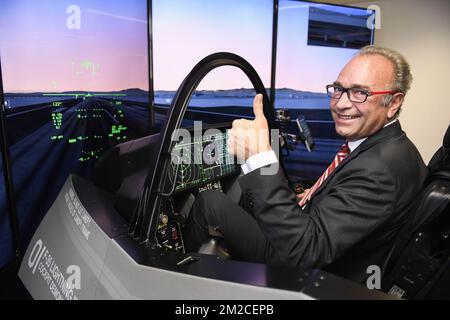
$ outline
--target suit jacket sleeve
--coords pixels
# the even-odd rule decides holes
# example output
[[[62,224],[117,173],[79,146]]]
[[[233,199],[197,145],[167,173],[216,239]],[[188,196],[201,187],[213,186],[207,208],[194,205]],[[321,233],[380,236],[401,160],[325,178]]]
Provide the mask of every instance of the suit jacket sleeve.
[[[303,212],[297,203],[295,194],[289,187],[284,175],[280,172],[274,175],[260,175],[261,170],[256,170],[244,176],[239,180],[246,200],[247,209],[253,213],[268,241],[284,264],[307,268],[320,268],[329,264],[350,248],[363,239],[389,218],[395,206],[395,195],[396,185],[393,176],[382,162],[376,159],[367,158],[363,161],[355,161],[356,165],[351,162],[337,175],[333,176],[325,190],[314,196],[307,214]]]

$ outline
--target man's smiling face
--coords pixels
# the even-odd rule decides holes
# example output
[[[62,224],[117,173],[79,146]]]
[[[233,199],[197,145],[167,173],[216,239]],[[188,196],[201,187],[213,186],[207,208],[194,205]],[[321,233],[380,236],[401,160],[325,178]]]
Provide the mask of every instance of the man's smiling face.
[[[390,106],[383,106],[382,103],[384,95],[377,95],[369,96],[365,102],[361,103],[356,103],[349,100],[345,92],[340,99],[331,99],[330,103],[330,107],[335,124],[335,128],[337,133],[345,138],[349,141],[353,141],[370,136],[378,131],[393,117],[395,113]],[[334,84],[347,88],[359,88],[371,91],[385,91],[391,89],[393,82],[393,64],[386,58],[380,55],[364,55],[353,58],[343,69]]]

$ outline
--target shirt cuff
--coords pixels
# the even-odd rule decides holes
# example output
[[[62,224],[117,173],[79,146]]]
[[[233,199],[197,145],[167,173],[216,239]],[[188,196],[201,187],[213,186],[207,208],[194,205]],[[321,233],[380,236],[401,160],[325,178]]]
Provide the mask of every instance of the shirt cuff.
[[[279,162],[274,151],[270,150],[271,151],[262,152],[252,156],[247,159],[245,163],[241,166],[242,171],[244,175],[249,173],[255,170],[271,164]]]

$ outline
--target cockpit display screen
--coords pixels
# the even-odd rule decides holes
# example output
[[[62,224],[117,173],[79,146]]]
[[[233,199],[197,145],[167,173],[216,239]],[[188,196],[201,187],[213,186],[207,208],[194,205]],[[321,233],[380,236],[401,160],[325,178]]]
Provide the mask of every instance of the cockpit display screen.
[[[171,173],[168,178],[172,187],[176,178],[176,183],[175,192],[197,187],[212,181],[216,181],[223,177],[233,174],[237,174],[240,170],[233,155],[229,154],[227,150],[227,133],[216,130],[208,130],[201,136],[195,136],[192,138],[186,138],[175,144],[171,154]]]

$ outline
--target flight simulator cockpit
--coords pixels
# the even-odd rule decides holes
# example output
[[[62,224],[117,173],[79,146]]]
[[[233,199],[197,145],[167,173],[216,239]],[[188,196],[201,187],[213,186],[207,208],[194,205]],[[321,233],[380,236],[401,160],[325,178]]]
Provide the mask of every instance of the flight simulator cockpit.
[[[195,66],[182,83],[167,114],[161,133],[118,145],[99,162],[97,170],[102,172],[102,165],[111,166],[115,162],[116,172],[106,171],[108,175],[120,175],[118,184],[136,187],[122,190],[122,197],[114,196],[94,183],[75,175],[70,176],[33,237],[18,275],[34,298],[79,299],[133,298],[181,299],[310,299],[331,297],[330,287],[342,285],[347,289],[339,293],[341,298],[380,298],[382,293],[368,290],[356,284],[319,270],[304,270],[286,267],[272,267],[261,264],[236,261],[225,256],[185,251],[183,243],[183,226],[197,193],[210,189],[217,189],[228,194],[238,202],[240,194],[236,180],[240,172],[239,166],[227,150],[227,130],[231,125],[215,125],[199,130],[180,130],[180,125],[191,95],[199,81],[212,69],[225,65],[237,66],[249,77],[257,92],[263,93],[264,101],[268,100],[261,81],[251,65],[239,56],[229,53],[217,53],[206,57]],[[71,275],[64,274],[63,270],[82,270],[81,282],[71,282]],[[133,159],[137,155],[148,154],[150,163],[140,167]],[[55,282],[48,270],[59,271],[59,282]],[[264,103],[264,113],[270,115],[269,103]],[[119,204],[124,198],[128,198],[128,205]],[[129,172],[124,177],[117,172]]]
[[[236,182],[240,173],[240,164],[226,153],[227,130],[234,119],[252,117],[248,104],[257,91],[264,94],[265,114],[271,128],[276,128],[273,104],[276,94],[280,109],[290,109],[292,120],[284,117],[284,147],[291,155],[309,152],[302,146],[292,149],[297,132],[295,118],[311,120],[311,135],[329,131],[328,118],[320,124],[325,130],[315,127],[314,117],[324,118],[324,111],[291,109],[292,104],[317,102],[326,107],[326,95],[305,92],[319,91],[318,87],[301,89],[290,84],[277,83],[279,90],[270,92],[273,49],[274,4],[273,0],[204,2],[142,0],[105,2],[96,0],[83,0],[48,4],[24,0],[3,1],[0,13],[1,80],[2,128],[3,163],[7,171],[0,183],[7,191],[0,196],[1,268],[20,250],[24,252],[19,276],[32,297],[37,299],[150,298],[161,299],[204,298],[309,298],[305,285],[315,291],[314,281],[322,281],[319,273],[305,275],[301,270],[278,270],[203,253],[187,252],[183,243],[183,232],[192,204],[199,193],[209,189],[221,190],[238,203],[240,191]],[[308,6],[297,9],[298,1],[282,1],[280,5],[316,17],[303,20],[311,24],[309,41],[313,41],[323,17],[332,17],[340,11],[320,11]],[[293,175],[312,180],[325,164],[312,162],[308,168]],[[356,15],[347,23],[362,25],[369,14],[363,10],[361,19]],[[241,15],[252,7],[258,7],[253,16]],[[278,75],[283,73],[282,61],[289,61],[280,55]],[[218,67],[226,67],[224,72],[207,75]],[[287,34],[287,24],[280,24],[278,31]],[[280,54],[289,52],[284,46],[280,37]],[[294,161],[286,162],[286,169],[297,167]],[[196,121],[202,121],[202,128],[196,131]],[[174,25],[178,32],[169,32]],[[259,40],[250,45],[251,38]],[[345,57],[351,52],[341,51]],[[310,45],[328,45],[324,42]]]
[[[0,35],[1,83],[0,92],[5,120],[2,156],[9,151],[12,164],[4,186],[21,196],[16,199],[17,213],[11,211],[11,199],[0,193],[0,241],[0,268],[21,247],[24,253],[18,277],[34,299],[265,299],[388,299],[395,298],[323,270],[273,266],[236,260],[222,245],[223,234],[212,226],[209,231],[211,238],[196,252],[190,252],[184,242],[194,202],[203,191],[216,190],[225,194],[235,203],[242,204],[241,163],[227,149],[228,130],[235,119],[253,120],[252,100],[257,92],[263,96],[264,115],[268,122],[272,147],[278,153],[279,169],[284,173],[292,190],[299,193],[314,184],[328,166],[344,140],[336,133],[325,86],[335,81],[342,67],[361,47],[373,43],[375,12],[369,9],[296,0],[245,0],[210,1],[128,0],[120,1],[80,0],[47,4],[26,0],[6,0],[0,16]],[[14,238],[8,224],[20,226],[21,237]]]

